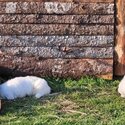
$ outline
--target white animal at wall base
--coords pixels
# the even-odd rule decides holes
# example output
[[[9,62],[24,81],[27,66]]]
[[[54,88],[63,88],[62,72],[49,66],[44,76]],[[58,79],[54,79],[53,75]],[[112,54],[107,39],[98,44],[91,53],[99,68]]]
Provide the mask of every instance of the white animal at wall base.
[[[0,97],[2,97],[4,99],[12,100],[17,98],[21,98],[26,96],[30,96],[34,95],[37,98],[39,98],[46,95],[50,94],[51,90],[51,89],[48,84],[46,80],[35,76],[27,76],[23,77],[16,77],[7,81],[0,85]]]
[[[119,84],[118,89],[118,91],[121,95],[121,97],[125,98],[125,75]]]

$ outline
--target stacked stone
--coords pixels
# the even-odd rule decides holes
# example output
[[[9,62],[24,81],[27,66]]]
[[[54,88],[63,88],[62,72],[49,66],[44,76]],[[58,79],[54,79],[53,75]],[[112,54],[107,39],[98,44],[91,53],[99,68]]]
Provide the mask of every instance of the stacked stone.
[[[28,75],[49,76],[68,77],[72,77],[77,78],[86,75],[91,75],[104,77],[110,79],[112,78],[113,70],[113,54],[114,32],[114,0],[50,0],[34,0],[36,1],[28,0],[23,1],[13,0],[0,0],[0,59],[1,57],[0,66],[0,75],[10,75],[14,76],[21,75]]]

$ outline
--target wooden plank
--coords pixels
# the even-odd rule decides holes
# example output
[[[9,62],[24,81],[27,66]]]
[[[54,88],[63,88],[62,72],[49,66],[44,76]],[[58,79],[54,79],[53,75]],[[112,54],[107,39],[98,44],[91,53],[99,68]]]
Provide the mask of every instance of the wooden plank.
[[[0,16],[0,23],[5,23],[14,24],[19,23],[24,24],[26,23],[31,24],[29,23],[34,24],[32,23],[39,24],[92,24],[90,23],[95,24],[113,24],[114,22],[114,15],[50,15],[34,14],[3,14],[1,15]]]
[[[0,2],[82,2],[91,3],[89,2],[93,3],[100,2],[108,3],[112,3],[115,1],[113,0],[0,0]]]
[[[113,47],[1,47],[0,50],[0,52],[8,55],[10,53],[13,55],[24,56],[32,56],[30,57],[34,56],[44,58],[113,58]]]
[[[2,102],[0,98],[0,112],[2,108]]]
[[[109,79],[112,79],[113,65],[113,60],[111,59],[42,59],[35,57],[22,57],[14,56],[7,54],[9,55],[0,55],[1,60],[0,63],[0,75],[5,75],[3,76],[9,75],[13,76],[28,75],[34,75],[52,77],[66,77],[79,78],[79,77],[88,75],[91,76],[91,75],[98,76],[102,76]]]
[[[114,67],[115,71],[115,75],[124,75],[125,73],[125,28],[124,30],[125,26],[125,12],[124,14],[125,6],[125,1],[121,0],[117,1],[117,15],[118,13],[117,20],[118,24],[117,28],[117,32],[116,41],[115,40],[116,45],[115,50],[116,50],[115,57],[115,69]]]
[[[114,33],[114,25],[76,25],[60,24],[43,24],[45,25],[41,24],[0,24],[0,34],[3,35],[113,35]]]
[[[75,47],[90,47],[88,46],[95,47],[107,47],[105,46],[110,47],[112,47],[114,43],[114,38],[113,34],[112,36],[107,36],[103,35],[99,36],[60,36],[56,35],[52,36],[28,36],[24,35],[26,36],[0,36],[0,46],[9,47],[38,47],[47,46],[49,47],[56,46],[60,47],[58,46],[66,47],[64,46]]]
[[[52,2],[0,2],[0,13],[30,13],[34,14],[32,13],[50,14],[81,14],[114,14],[114,4],[112,3],[81,3],[68,3]]]
[[[92,75],[106,78],[111,79],[113,74],[113,55],[114,47],[113,49],[114,33],[114,1],[112,0],[61,0],[61,2],[57,0],[52,0],[48,1],[44,0],[32,1],[28,0],[24,1],[18,1],[16,2],[12,1],[7,2],[7,1],[0,2],[0,59],[1,57],[0,66],[0,75],[10,75],[14,76],[27,75],[34,75],[52,77],[56,76],[59,77],[69,77],[78,78],[85,75]]]

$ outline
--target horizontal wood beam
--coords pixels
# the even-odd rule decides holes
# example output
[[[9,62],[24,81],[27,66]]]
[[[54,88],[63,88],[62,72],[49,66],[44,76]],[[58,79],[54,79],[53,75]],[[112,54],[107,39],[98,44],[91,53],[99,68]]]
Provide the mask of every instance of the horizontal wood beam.
[[[0,50],[1,53],[4,54],[8,55],[9,54],[21,56],[32,56],[30,57],[34,56],[42,58],[113,58],[113,47],[1,47]]]
[[[78,36],[71,36],[73,35],[67,36],[68,35],[62,36],[57,35],[49,36],[39,36],[25,35],[17,36],[13,35],[15,36],[0,36],[0,46],[7,47],[38,47],[46,46],[51,47],[55,46],[56,47],[66,47],[64,46],[71,47],[90,47],[88,46],[95,47],[112,47],[114,44],[114,37],[113,35],[109,36],[102,35],[94,36],[86,36],[82,35]]]
[[[31,24],[82,24],[80,25],[85,24],[113,24],[114,22],[114,15],[50,15],[34,14],[0,14],[0,23],[5,24],[3,23],[10,24],[17,24],[19,23],[24,24],[28,24],[26,23]]]
[[[33,15],[33,13],[50,14],[78,14],[76,15],[85,14],[114,14],[114,3],[88,3],[68,3],[52,2],[0,2],[0,12],[1,14],[8,13],[29,13],[27,14],[32,13]]]
[[[9,55],[0,55],[1,60],[0,63],[0,75],[9,75],[13,76],[28,75],[35,75],[39,76],[61,77],[68,77],[77,78],[88,75],[96,76],[100,76],[104,78],[111,79],[112,79],[112,75],[113,69],[112,64],[113,66],[113,60],[111,59],[42,59],[35,57],[22,57],[14,56],[7,54]]]
[[[82,2],[80,3],[84,2],[89,3],[91,2],[92,3],[101,2],[108,3],[112,3],[115,1],[113,0],[0,0],[0,2]]]
[[[0,35],[113,35],[114,33],[114,25],[85,25],[63,24],[0,24]]]

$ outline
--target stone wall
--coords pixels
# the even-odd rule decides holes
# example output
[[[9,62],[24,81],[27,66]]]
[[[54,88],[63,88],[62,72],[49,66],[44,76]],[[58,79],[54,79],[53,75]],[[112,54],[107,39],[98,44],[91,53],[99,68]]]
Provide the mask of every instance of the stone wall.
[[[0,59],[1,57],[0,66],[0,75],[6,75],[17,76],[30,74],[31,75],[45,76],[72,77],[77,78],[85,75],[89,75],[100,76],[106,78],[111,79],[113,74],[113,57],[114,35],[114,0],[50,0],[34,0],[36,1],[28,0],[23,1],[13,0],[0,0]]]

